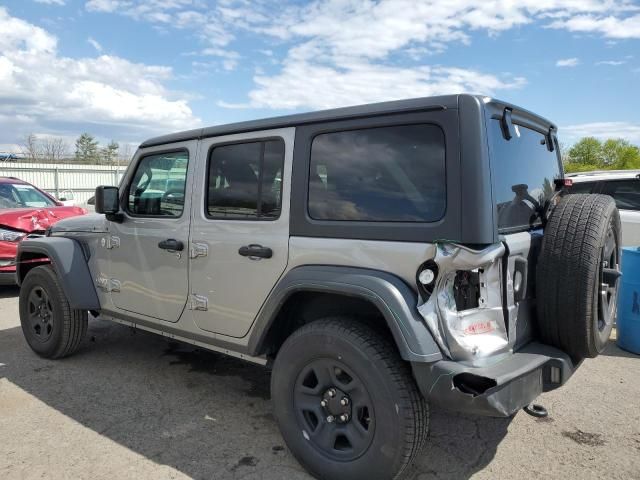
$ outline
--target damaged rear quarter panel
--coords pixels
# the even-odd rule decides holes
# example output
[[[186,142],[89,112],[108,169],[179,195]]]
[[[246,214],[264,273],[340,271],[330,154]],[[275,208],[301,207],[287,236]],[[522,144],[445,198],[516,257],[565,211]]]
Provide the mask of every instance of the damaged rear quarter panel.
[[[502,270],[502,258],[507,250],[501,242],[491,245],[482,250],[475,250],[459,245],[442,243],[437,245],[437,251],[434,259],[438,266],[439,272],[433,294],[418,309],[441,348],[449,358],[479,365],[488,357],[509,351],[509,340],[504,315],[502,292],[503,277]],[[454,294],[456,275],[457,271],[476,271],[479,275],[479,295],[477,307],[458,311]],[[506,281],[508,289],[512,279],[508,275]]]

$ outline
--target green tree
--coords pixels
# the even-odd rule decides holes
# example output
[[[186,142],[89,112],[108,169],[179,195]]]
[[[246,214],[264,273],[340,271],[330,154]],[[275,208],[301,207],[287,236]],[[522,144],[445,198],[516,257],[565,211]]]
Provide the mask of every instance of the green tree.
[[[594,137],[584,137],[570,148],[568,152],[568,159],[569,163],[573,163],[585,165],[596,166],[602,164],[602,145],[600,141]]]
[[[608,139],[603,145],[603,159],[606,165],[609,165],[617,169],[635,169],[640,168],[640,148],[623,139]]]
[[[585,137],[572,146],[563,160],[565,171],[570,172],[575,172],[595,170],[620,169],[640,169],[640,148],[623,139],[608,139],[602,142],[592,137]]]
[[[77,138],[75,145],[76,146],[75,157],[76,161],[83,163],[98,163],[99,156],[98,151],[98,143],[93,136],[88,133],[83,133]]]
[[[114,163],[118,156],[119,144],[113,140],[104,148],[103,148],[101,152],[103,161],[109,165]]]

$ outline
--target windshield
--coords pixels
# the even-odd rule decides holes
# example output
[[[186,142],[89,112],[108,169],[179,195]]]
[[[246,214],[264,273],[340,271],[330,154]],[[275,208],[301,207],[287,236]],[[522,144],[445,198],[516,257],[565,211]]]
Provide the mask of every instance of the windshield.
[[[514,135],[509,141],[503,137],[499,120],[491,119],[489,131],[491,150],[491,159],[495,201],[497,206],[498,228],[501,233],[526,230],[541,225],[540,217],[546,203],[554,193],[554,180],[562,177],[559,159],[555,147],[553,152],[549,151],[546,144],[546,135],[535,130],[514,124]]]
[[[0,209],[17,208],[39,208],[53,206],[57,204],[50,198],[31,185],[25,184],[12,184],[4,183],[0,185]]]

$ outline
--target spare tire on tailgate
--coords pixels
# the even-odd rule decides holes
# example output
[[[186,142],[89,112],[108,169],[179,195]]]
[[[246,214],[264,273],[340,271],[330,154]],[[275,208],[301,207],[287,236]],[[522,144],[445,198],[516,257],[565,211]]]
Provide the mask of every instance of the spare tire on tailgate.
[[[620,270],[620,217],[614,201],[611,197],[602,195],[576,194],[563,197],[552,212],[544,230],[544,235],[537,268],[536,285],[538,324],[542,341],[562,349],[575,360],[595,357],[603,350],[610,335],[615,318]]]

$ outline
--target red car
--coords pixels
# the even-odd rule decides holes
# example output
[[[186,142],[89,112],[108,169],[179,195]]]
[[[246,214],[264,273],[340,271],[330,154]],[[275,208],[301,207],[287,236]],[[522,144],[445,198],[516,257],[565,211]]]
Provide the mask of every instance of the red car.
[[[15,284],[15,259],[19,242],[29,234],[44,234],[49,226],[64,218],[86,214],[88,210],[73,206],[65,206],[47,193],[26,182],[10,177],[0,177],[0,285],[8,285]]]

